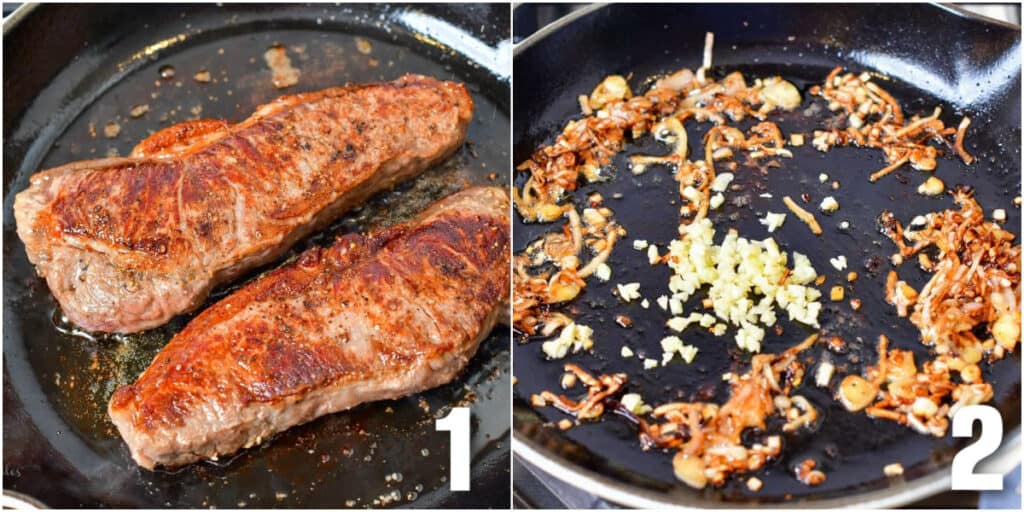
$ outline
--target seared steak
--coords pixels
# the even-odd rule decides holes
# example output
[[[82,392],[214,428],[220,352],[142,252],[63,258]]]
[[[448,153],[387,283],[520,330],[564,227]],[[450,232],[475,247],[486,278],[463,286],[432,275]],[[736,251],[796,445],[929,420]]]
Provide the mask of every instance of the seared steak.
[[[14,206],[17,229],[30,259],[47,283],[70,321],[93,331],[133,332],[155,327],[202,304],[212,287],[279,256],[296,241],[381,190],[413,176],[452,154],[462,143],[474,107],[464,85],[411,75],[389,83],[349,86],[279,98],[239,124],[208,120],[185,123],[162,130],[141,143],[129,157],[71,163],[33,175],[30,187],[17,195]]]
[[[176,466],[237,451],[256,444],[289,427],[369,401],[395,398],[449,382],[464,366],[499,318],[507,318],[510,287],[509,248],[510,225],[508,193],[498,188],[471,188],[441,199],[410,224],[365,235],[351,234],[340,237],[328,248],[313,248],[301,254],[298,260],[252,282],[198,315],[164,348],[135,383],[116,390],[109,404],[109,413],[138,464],[144,467]]]

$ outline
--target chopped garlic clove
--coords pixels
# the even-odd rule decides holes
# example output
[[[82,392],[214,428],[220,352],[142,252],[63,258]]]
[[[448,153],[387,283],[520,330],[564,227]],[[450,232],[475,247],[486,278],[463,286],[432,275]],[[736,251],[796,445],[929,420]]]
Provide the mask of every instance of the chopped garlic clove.
[[[822,201],[819,207],[822,212],[829,213],[836,212],[839,208],[839,204],[836,199],[832,196],[826,196]]]
[[[760,219],[760,223],[766,226],[769,233],[773,233],[777,229],[782,226],[786,218],[786,214],[780,213],[767,212],[764,218]]]
[[[923,183],[918,188],[918,193],[922,195],[931,196],[939,195],[945,191],[945,186],[944,182],[935,176],[931,176]]]

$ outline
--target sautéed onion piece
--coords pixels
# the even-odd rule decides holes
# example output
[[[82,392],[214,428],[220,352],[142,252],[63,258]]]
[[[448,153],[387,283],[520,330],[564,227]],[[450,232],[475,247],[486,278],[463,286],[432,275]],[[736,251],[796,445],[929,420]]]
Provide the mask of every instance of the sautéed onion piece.
[[[949,419],[962,407],[986,402],[993,397],[993,389],[991,385],[981,380],[981,371],[978,365],[962,358],[939,354],[934,360],[925,361],[920,370],[916,366],[913,352],[908,350],[888,349],[889,339],[881,334],[878,345],[878,360],[877,365],[866,369],[866,379],[856,375],[847,376],[839,387],[837,395],[840,401],[851,411],[863,408],[866,414],[872,417],[896,422],[907,426],[924,435],[944,437],[949,425]],[[959,374],[959,383],[953,380],[953,373]]]
[[[790,394],[803,382],[804,366],[797,356],[816,342],[818,335],[812,335],[799,344],[780,354],[764,354],[753,356],[749,373],[729,376],[731,391],[729,400],[723,404],[703,402],[677,402],[664,404],[653,409],[647,420],[621,407],[614,410],[638,424],[640,443],[645,450],[655,448],[676,450],[673,466],[676,477],[691,487],[702,488],[709,484],[721,486],[730,475],[758,470],[781,453],[782,440],[778,432],[764,436],[763,442],[743,443],[742,434],[748,428],[767,429],[766,420],[775,413],[786,419],[781,431],[790,432],[815,425],[819,418],[818,412],[805,397]],[[587,395],[580,402],[545,390],[533,398],[535,404],[550,405],[581,420],[596,420],[606,411],[604,401],[621,391],[627,380],[624,374],[593,376],[570,363],[565,369],[575,374],[587,387]]]
[[[650,423],[639,417],[641,443],[645,449],[656,447],[678,450],[673,459],[674,472],[679,479],[691,487],[702,488],[708,483],[720,487],[731,474],[758,470],[781,453],[781,436],[777,433],[766,435],[762,441],[745,445],[741,436],[747,428],[767,429],[767,417],[777,414],[787,419],[782,431],[790,432],[813,425],[818,419],[817,410],[802,396],[790,394],[803,382],[804,367],[797,356],[816,342],[818,335],[812,335],[798,345],[780,354],[764,354],[753,356],[748,374],[729,375],[730,397],[726,403],[678,402],[664,404],[655,408],[652,414],[655,420]]]
[[[845,117],[839,124],[845,124],[845,128],[833,128],[829,130],[818,130],[814,132],[813,147],[826,153],[831,147],[852,145],[880,149],[889,165],[870,175],[870,181],[876,181],[908,163],[917,170],[932,171],[936,168],[936,158],[939,154],[939,149],[926,143],[933,141],[956,153],[968,165],[975,160],[963,147],[966,131],[971,121],[965,116],[957,128],[947,127],[939,118],[942,109],[936,107],[931,115],[923,117],[915,116],[907,120],[898,102],[886,91],[873,82],[869,73],[865,72],[858,75],[851,73],[842,74],[843,67],[835,67],[822,85],[811,87],[810,94],[820,96],[826,100],[831,111],[842,113]],[[948,137],[955,134],[955,143],[950,143]]]
[[[983,380],[980,364],[987,358],[990,364],[1016,349],[1021,334],[1020,285],[1021,246],[1012,244],[1015,236],[995,223],[985,221],[983,211],[969,190],[961,188],[952,193],[960,209],[928,214],[923,225],[907,231],[891,212],[884,211],[879,219],[882,230],[898,247],[901,261],[917,255],[921,268],[934,274],[919,293],[891,271],[886,284],[886,301],[896,306],[901,317],[907,316],[921,330],[921,342],[933,348],[936,356],[917,369],[912,351],[888,349],[889,340],[883,335],[879,339],[877,365],[866,370],[866,384],[860,384],[857,376],[848,376],[838,390],[838,399],[849,408],[862,399],[872,403],[864,409],[868,415],[904,424],[923,434],[941,437],[946,434],[950,418],[962,407],[986,402],[993,397],[993,387]],[[938,252],[935,261],[923,250],[932,247]],[[979,328],[984,328],[989,336],[978,337]],[[958,381],[952,380],[953,372],[959,375]]]
[[[530,335],[540,333],[549,337],[558,329],[571,323],[572,319],[562,312],[551,311],[550,307],[574,299],[586,285],[584,279],[592,275],[600,265],[606,261],[617,240],[625,236],[625,230],[614,222],[611,211],[606,208],[585,208],[583,219],[571,205],[566,211],[568,221],[561,231],[547,233],[513,258],[513,323],[518,330]],[[581,267],[581,258],[585,252],[591,254],[589,261]]]
[[[997,223],[985,221],[984,212],[969,190],[961,188],[953,192],[954,201],[961,207],[927,215],[925,225],[915,230],[905,230],[889,211],[884,211],[880,217],[881,230],[899,247],[899,254],[904,261],[916,255],[926,255],[918,259],[924,269],[934,274],[918,293],[900,281],[886,289],[887,300],[904,309],[913,306],[908,319],[921,330],[921,342],[934,348],[936,354],[954,357],[972,356],[976,353],[986,353],[999,360],[1008,351],[1013,351],[1020,340],[1021,330],[1020,302],[1021,246],[1014,244],[1015,235],[1005,230]],[[981,338],[977,335],[976,328],[985,326],[990,337]],[[938,251],[934,259],[921,251],[931,247]]]

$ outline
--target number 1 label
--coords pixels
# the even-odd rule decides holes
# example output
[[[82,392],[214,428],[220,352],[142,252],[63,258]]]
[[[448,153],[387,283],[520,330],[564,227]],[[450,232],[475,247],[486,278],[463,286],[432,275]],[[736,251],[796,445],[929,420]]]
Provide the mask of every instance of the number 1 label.
[[[436,431],[450,431],[450,487],[452,491],[470,491],[470,410],[466,407],[454,407],[447,416],[436,421]]]

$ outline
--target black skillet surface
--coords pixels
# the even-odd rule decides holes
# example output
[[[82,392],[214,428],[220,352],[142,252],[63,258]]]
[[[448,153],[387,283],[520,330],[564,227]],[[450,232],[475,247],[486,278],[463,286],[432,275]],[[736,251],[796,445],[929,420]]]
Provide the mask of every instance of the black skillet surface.
[[[805,94],[810,85],[821,82],[834,65],[869,71],[900,101],[908,115],[929,113],[935,105],[944,107],[943,119],[953,127],[965,113],[973,119],[966,146],[979,160],[970,167],[951,157],[941,159],[935,174],[951,185],[971,184],[986,211],[1004,207],[1008,214],[1007,228],[1020,236],[1020,211],[1011,204],[1020,189],[1020,31],[964,18],[933,5],[716,5],[613,5],[591,11],[526,42],[515,54],[514,160],[518,163],[560,131],[566,120],[580,116],[576,96],[588,92],[607,74],[630,75],[634,90],[640,90],[648,77],[700,64],[705,31],[715,32],[714,75],[740,69],[749,80],[779,74],[795,83],[805,95],[798,111],[772,117],[784,132],[810,132],[830,115],[822,101]],[[747,371],[750,356],[735,348],[733,328],[723,339],[692,328],[681,337],[701,350],[692,366],[676,361],[666,367],[643,371],[642,356],[660,359],[659,339],[669,334],[663,325],[670,315],[655,305],[655,298],[667,292],[669,268],[648,266],[645,253],[632,249],[632,240],[645,239],[664,248],[677,234],[678,186],[667,169],[655,167],[639,178],[629,172],[624,154],[664,154],[667,150],[645,136],[615,160],[616,177],[609,183],[582,186],[572,197],[577,204],[598,190],[629,234],[611,253],[612,280],[606,284],[594,279],[570,308],[579,322],[595,328],[594,354],[576,354],[558,362],[545,361],[539,342],[515,343],[514,427],[517,438],[549,458],[590,472],[654,500],[696,506],[766,505],[775,502],[849,504],[868,491],[904,489],[916,479],[948,469],[950,458],[965,441],[926,437],[894,424],[848,413],[809,378],[798,392],[816,404],[825,419],[814,431],[786,436],[783,456],[756,474],[766,485],[758,494],[747,490],[743,479],[731,479],[724,488],[694,492],[673,479],[670,453],[640,451],[634,427],[618,416],[562,432],[549,423],[565,417],[552,408],[532,409],[528,396],[544,389],[557,390],[562,362],[574,362],[597,373],[627,372],[631,377],[625,392],[639,392],[650,403],[695,399],[708,391],[721,403],[728,395],[719,375],[727,371]],[[808,143],[767,173],[741,166],[735,174],[743,191],[726,193],[726,205],[709,215],[721,235],[730,226],[752,240],[770,236],[758,220],[767,211],[788,212],[780,197],[810,195],[810,211],[827,195],[836,196],[842,208],[832,216],[817,215],[826,234],[817,238],[791,214],[773,235],[785,251],[807,254],[820,275],[825,275],[821,333],[841,336],[851,348],[846,355],[831,354],[839,377],[875,362],[877,335],[886,333],[896,347],[914,350],[919,364],[926,354],[912,325],[883,301],[883,285],[894,246],[876,230],[875,220],[881,209],[890,209],[906,222],[917,214],[954,207],[950,196],[928,199],[914,193],[928,174],[904,169],[871,185],[866,176],[885,165],[877,151],[840,147],[825,155],[811,148]],[[1020,429],[1020,352],[986,369],[1007,434]],[[812,331],[798,324],[782,320],[783,336],[769,332],[762,350],[776,353],[797,343]],[[860,311],[827,300],[828,290],[852,269],[861,276],[845,293],[864,301]],[[812,489],[796,482],[791,469],[808,456],[829,476],[825,483]],[[621,303],[612,293],[615,283],[639,282],[652,307]],[[552,225],[524,224],[517,217],[513,246],[519,251]],[[687,122],[691,155],[702,156],[700,141],[708,126]],[[900,275],[918,289],[929,278],[911,263],[899,268]],[[907,468],[903,479],[885,480],[881,467],[899,461]],[[849,269],[839,273],[827,261],[841,254],[849,259]],[[818,182],[822,171],[842,184],[838,191]],[[810,377],[824,349],[808,350]],[[621,313],[634,321],[632,329],[622,329],[612,319]],[[622,359],[621,346],[628,344],[639,357]],[[816,105],[822,111],[807,117],[803,111]],[[852,225],[846,233],[837,228],[844,219]],[[698,310],[699,295],[685,310]]]
[[[52,297],[27,261],[11,215],[13,195],[24,188],[31,173],[69,161],[126,153],[147,134],[174,122],[202,117],[243,120],[259,105],[279,95],[356,82],[390,80],[410,71],[467,82],[477,106],[466,146],[449,161],[394,191],[380,196],[298,247],[331,242],[333,235],[406,220],[435,199],[468,183],[507,184],[509,83],[497,52],[507,50],[509,17],[508,6],[223,6],[39,6],[26,14],[4,35],[4,487],[34,496],[50,506],[177,507],[327,507],[393,505],[441,507],[506,507],[509,503],[509,353],[506,328],[497,328],[460,378],[449,385],[406,399],[364,405],[287,431],[270,442],[225,461],[190,465],[173,473],[137,469],[104,412],[113,388],[134,379],[164,343],[189,320],[185,316],[162,328],[139,335],[100,340],[74,334],[61,322]],[[472,411],[473,492],[453,493],[448,490],[448,432],[435,432],[434,421],[455,405],[468,405]],[[274,89],[262,55],[273,43],[283,44],[301,75],[297,86],[284,90]],[[121,133],[113,139],[103,136],[107,123],[118,123]],[[150,107],[145,115],[133,119],[128,112],[139,104]],[[200,84],[192,77],[203,69],[209,71],[212,81]],[[174,68],[173,79],[160,77],[167,65]],[[371,43],[360,52],[357,36]],[[211,301],[230,291],[222,288]]]

